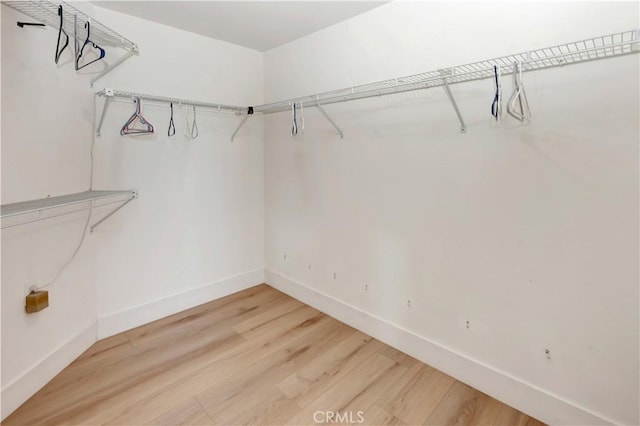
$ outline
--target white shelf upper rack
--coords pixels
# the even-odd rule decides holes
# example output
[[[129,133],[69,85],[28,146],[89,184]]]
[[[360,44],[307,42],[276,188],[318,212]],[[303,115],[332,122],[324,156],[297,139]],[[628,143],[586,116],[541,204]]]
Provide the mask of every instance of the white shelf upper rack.
[[[78,9],[69,4],[59,0],[52,1],[48,0],[3,0],[2,3],[32,18],[38,22],[45,24],[57,30],[61,21],[58,14],[58,6],[63,5],[63,28],[69,37],[70,41],[68,48],[73,49],[73,38],[77,36],[77,43],[83,44],[86,33],[84,26],[85,22],[90,22],[90,40],[102,47],[111,47],[120,48],[126,51],[125,55],[109,63],[108,67],[103,70],[91,79],[92,84],[107,73],[133,55],[139,52],[136,44]]]
[[[254,112],[266,114],[290,110],[293,103],[309,106],[323,105],[392,94],[443,86],[447,84],[456,84],[494,77],[494,65],[500,65],[502,75],[513,74],[514,63],[521,61],[523,71],[531,71],[626,55],[640,52],[640,30],[630,30],[554,46],[437,70],[320,93],[254,106]]]

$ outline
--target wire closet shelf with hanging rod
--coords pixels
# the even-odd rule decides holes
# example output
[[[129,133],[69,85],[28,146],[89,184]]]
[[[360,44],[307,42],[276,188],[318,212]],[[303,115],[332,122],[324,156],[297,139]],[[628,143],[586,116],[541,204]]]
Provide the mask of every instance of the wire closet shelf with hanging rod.
[[[461,65],[444,68],[407,76],[399,77],[371,83],[263,104],[254,107],[255,113],[268,114],[291,110],[293,104],[305,107],[318,107],[325,117],[329,118],[321,106],[329,104],[369,98],[437,87],[442,87],[446,90],[460,120],[463,133],[465,126],[449,87],[451,85],[485,79],[494,78],[494,65],[500,65],[502,76],[512,74],[519,65],[523,72],[533,71],[622,56],[640,52],[640,28],[557,45]],[[342,131],[330,120],[338,132],[342,135]]]
[[[105,102],[102,111],[96,130],[96,134],[100,136],[106,113],[109,105],[109,101],[114,98],[137,99],[141,99],[152,102],[187,106],[210,109],[220,112],[230,112],[236,115],[247,114],[250,108],[240,106],[206,102],[186,99],[160,96],[124,91],[115,90],[110,88],[106,88],[96,92],[96,96],[105,97]]]
[[[82,34],[86,33],[84,26],[85,22],[90,22],[91,28],[91,40],[102,47],[111,47],[123,49],[126,53],[113,61],[90,80],[92,86],[98,80],[132,56],[138,54],[138,48],[135,43],[71,5],[62,1],[36,0],[3,0],[2,3],[36,20],[57,30],[60,25],[59,6],[63,6],[63,13],[62,30],[71,38],[76,40],[75,48],[84,41]]]
[[[490,78],[494,77],[494,65],[501,65],[503,75],[513,74],[515,63],[521,62],[525,72],[614,57],[640,52],[640,30],[632,30],[559,45],[451,67],[356,86],[254,106],[254,112],[266,114],[290,110],[293,102],[313,107],[317,103],[328,104],[442,86],[446,83],[455,84]]]

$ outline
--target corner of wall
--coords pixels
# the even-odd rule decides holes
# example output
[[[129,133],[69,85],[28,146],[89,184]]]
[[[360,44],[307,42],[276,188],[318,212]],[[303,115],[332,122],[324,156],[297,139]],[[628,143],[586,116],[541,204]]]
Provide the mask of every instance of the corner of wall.
[[[0,397],[1,405],[1,416],[3,420],[38,391],[47,383],[91,346],[96,342],[97,332],[97,322],[94,321],[86,328],[78,334],[72,337],[60,346],[44,357],[36,364],[15,380],[2,389]]]
[[[226,296],[263,283],[265,279],[264,269],[261,268],[211,283],[176,294],[162,298],[118,312],[108,314],[98,319],[97,330],[97,336],[99,340],[173,314]]]

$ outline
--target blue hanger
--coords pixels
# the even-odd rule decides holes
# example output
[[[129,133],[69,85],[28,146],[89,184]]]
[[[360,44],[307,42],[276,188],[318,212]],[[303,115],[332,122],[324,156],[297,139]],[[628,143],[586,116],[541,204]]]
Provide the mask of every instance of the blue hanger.
[[[499,119],[500,111],[500,98],[501,94],[500,92],[499,73],[499,69],[497,65],[494,65],[494,74],[496,89],[494,99],[491,105],[491,113],[497,121]]]
[[[97,45],[97,44],[90,40],[90,23],[88,20],[85,24],[85,28],[87,29],[87,36],[85,41],[76,58],[75,65],[75,69],[79,70],[95,62],[104,58],[105,56],[105,50]],[[91,45],[93,48],[98,49],[100,53],[99,57],[81,66],[79,64],[81,58],[84,52],[84,50],[87,45]]]

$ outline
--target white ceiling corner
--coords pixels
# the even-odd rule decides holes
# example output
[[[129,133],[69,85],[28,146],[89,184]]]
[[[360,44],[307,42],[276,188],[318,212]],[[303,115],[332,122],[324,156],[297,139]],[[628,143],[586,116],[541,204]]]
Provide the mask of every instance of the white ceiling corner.
[[[92,1],[98,6],[169,26],[260,51],[265,51],[287,43],[365,12],[388,2],[386,1],[239,1]]]

